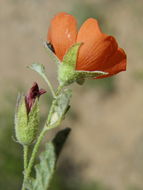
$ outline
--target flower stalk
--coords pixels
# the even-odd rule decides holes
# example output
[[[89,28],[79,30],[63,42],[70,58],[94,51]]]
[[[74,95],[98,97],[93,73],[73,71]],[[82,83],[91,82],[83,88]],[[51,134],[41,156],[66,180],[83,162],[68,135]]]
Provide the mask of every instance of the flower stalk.
[[[25,174],[27,169],[28,163],[28,153],[29,147],[26,145],[23,146],[24,156],[24,172]]]

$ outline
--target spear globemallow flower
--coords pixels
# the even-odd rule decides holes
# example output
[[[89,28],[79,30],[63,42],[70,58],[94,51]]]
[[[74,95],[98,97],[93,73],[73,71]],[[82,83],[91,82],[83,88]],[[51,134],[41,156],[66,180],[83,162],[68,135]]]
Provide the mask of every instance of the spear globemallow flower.
[[[96,78],[105,78],[126,70],[126,55],[123,49],[119,48],[117,43],[114,37],[103,33],[100,28],[97,20],[92,18],[87,19],[82,25],[78,32],[77,27],[77,22],[75,18],[71,15],[65,12],[61,12],[54,17],[51,22],[48,32],[47,40],[53,51],[60,60],[63,61],[65,55],[72,46],[77,43],[82,43],[78,51],[75,69],[77,71],[89,71],[87,72],[99,71],[106,72],[106,74]]]

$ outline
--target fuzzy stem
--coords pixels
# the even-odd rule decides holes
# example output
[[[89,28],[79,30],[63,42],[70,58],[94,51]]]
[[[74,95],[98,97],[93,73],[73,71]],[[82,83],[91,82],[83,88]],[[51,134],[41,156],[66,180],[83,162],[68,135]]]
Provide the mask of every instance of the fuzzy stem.
[[[37,153],[41,142],[47,130],[48,129],[44,129],[46,128],[44,127],[40,134],[36,143],[33,150],[29,163],[26,169],[24,174],[24,178],[22,188],[22,190],[26,190],[25,189],[24,185],[28,177],[30,176],[31,170],[33,166],[35,160],[36,154]]]
[[[54,98],[56,97],[56,94],[52,86],[52,85],[46,76],[43,75],[43,77],[45,81],[48,85],[51,92]]]
[[[24,183],[23,181],[22,188],[21,190],[25,190]]]
[[[35,159],[35,157],[37,153],[41,142],[47,130],[48,129],[44,129],[46,128],[44,127],[40,134],[36,143],[33,150],[29,163],[27,169],[26,173],[25,178],[26,179],[30,176],[31,170],[33,166]]]
[[[28,164],[28,147],[29,146],[25,145],[23,147],[24,155],[23,153],[24,167],[24,180],[25,182],[25,177]],[[23,182],[22,189],[23,190],[25,190],[24,184]]]
[[[59,95],[64,87],[64,85],[59,85],[58,89],[57,87],[56,96],[58,96]]]
[[[26,171],[28,163],[28,146],[26,145],[23,146],[24,154],[24,173]]]

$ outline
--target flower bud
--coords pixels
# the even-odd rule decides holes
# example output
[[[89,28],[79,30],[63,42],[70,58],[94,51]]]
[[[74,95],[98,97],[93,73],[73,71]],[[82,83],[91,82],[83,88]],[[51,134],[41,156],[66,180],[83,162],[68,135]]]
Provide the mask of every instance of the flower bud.
[[[16,108],[15,119],[15,129],[16,137],[19,143],[23,145],[30,145],[36,138],[37,133],[39,124],[40,117],[39,116],[39,102],[38,100],[41,94],[45,93],[46,91],[42,89],[40,91],[37,83],[34,83],[33,87],[30,90],[27,96],[21,95],[18,96],[17,104]]]

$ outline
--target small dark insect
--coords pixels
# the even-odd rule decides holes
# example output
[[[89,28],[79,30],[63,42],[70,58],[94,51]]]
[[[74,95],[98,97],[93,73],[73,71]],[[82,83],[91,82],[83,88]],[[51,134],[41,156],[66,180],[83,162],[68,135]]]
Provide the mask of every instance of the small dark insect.
[[[49,42],[48,41],[47,45],[50,50],[54,53],[55,53],[55,51],[53,45]]]

